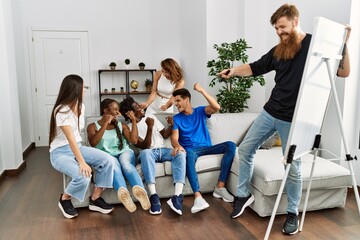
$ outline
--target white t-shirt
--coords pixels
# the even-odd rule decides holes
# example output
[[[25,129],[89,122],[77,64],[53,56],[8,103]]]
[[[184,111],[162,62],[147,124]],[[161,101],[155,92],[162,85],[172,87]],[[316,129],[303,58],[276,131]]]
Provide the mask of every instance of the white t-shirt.
[[[143,139],[145,139],[147,131],[147,125],[145,121],[147,117],[150,117],[154,119],[154,124],[152,133],[151,144],[150,148],[161,148],[166,147],[163,136],[161,135],[160,131],[164,129],[164,125],[152,114],[150,114],[145,117],[138,123],[137,124],[138,132],[139,136]],[[131,131],[131,123],[128,125]]]
[[[79,126],[78,125],[78,118],[74,112],[67,106],[65,106],[57,113],[55,117],[56,121],[56,133],[55,137],[51,143],[50,146],[50,152],[59,147],[69,144],[69,143],[64,133],[60,127],[61,126],[71,126],[74,135],[77,143],[82,141],[82,136],[81,138],[80,132],[84,127],[84,117],[85,107],[83,103],[80,117]]]

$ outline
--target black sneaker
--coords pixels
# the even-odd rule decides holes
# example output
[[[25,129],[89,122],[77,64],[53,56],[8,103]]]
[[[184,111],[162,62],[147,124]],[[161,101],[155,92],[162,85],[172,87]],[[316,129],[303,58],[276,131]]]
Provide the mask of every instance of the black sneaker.
[[[97,211],[101,213],[106,214],[110,213],[115,208],[110,204],[106,203],[103,198],[100,197],[95,200],[92,200],[90,196],[89,207],[89,209],[92,211]]]
[[[158,194],[154,193],[156,194],[151,195],[150,197],[151,207],[149,211],[151,214],[156,215],[161,213],[162,212],[160,200]]]
[[[171,208],[174,211],[180,215],[182,215],[182,211],[183,195],[181,194],[179,195],[175,195],[167,201],[167,203]]]
[[[71,200],[71,199],[66,200],[62,200],[62,193],[59,201],[58,206],[62,212],[64,216],[65,217],[69,219],[73,218],[77,216],[78,216],[78,212],[76,210],[73,206]]]
[[[298,227],[299,223],[298,216],[296,214],[288,212],[286,220],[283,226],[282,232],[286,234],[292,235],[297,233],[298,231]]]
[[[230,215],[231,218],[235,218],[241,215],[247,206],[248,206],[254,201],[254,197],[251,193],[248,197],[235,197],[233,204],[233,210]]]

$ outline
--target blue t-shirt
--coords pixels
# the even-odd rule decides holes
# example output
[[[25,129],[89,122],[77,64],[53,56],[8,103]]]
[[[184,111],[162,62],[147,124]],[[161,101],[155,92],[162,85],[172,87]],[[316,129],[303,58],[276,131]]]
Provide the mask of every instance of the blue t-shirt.
[[[183,113],[179,113],[173,116],[173,120],[174,124],[173,126],[173,130],[179,130],[179,142],[182,147],[186,150],[187,149],[200,147],[207,146],[212,146],[211,142],[210,135],[208,131],[206,123],[206,119],[211,117],[211,115],[207,115],[205,111],[205,106],[201,106],[193,109],[193,113],[189,115]]]

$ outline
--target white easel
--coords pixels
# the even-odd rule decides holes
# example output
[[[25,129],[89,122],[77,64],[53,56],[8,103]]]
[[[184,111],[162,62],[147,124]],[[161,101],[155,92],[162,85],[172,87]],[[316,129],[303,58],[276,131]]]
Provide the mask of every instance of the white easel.
[[[348,163],[351,174],[354,192],[355,195],[359,213],[360,215],[360,200],[353,168],[351,161],[354,159],[350,154],[349,148],[346,141],[345,136],[345,132],[343,127],[342,118],[338,97],[335,84],[336,70],[332,70],[330,65],[329,60],[336,60],[337,62],[342,59],[342,55],[339,55],[331,57],[324,56],[320,53],[314,53],[313,56],[321,58],[323,63],[326,63],[327,71],[331,86],[331,92],[334,97],[334,100],[336,105],[337,115],[343,143],[345,148],[346,160]],[[286,167],[284,176],[280,187],[270,220],[264,239],[267,240],[269,237],[274,220],[279,204],[289,172],[296,148],[296,145],[290,145],[289,150],[285,153],[286,159]],[[312,149],[314,156],[311,171],[309,183],[307,190],[301,222],[299,228],[300,232],[302,230],[305,218],[307,205],[312,181],[313,172],[319,148],[320,140],[320,135],[317,135],[314,141],[314,145]],[[344,49],[344,41],[342,45]]]

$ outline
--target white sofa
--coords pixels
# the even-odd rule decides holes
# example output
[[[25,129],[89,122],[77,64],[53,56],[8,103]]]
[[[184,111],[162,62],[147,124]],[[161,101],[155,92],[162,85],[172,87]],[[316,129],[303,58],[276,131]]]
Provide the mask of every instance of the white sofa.
[[[281,159],[281,147],[275,147],[269,150],[259,149],[255,157],[254,172],[251,184],[252,192],[255,198],[254,202],[250,207],[261,216],[270,216],[272,211],[279,188],[285,171]],[[351,186],[351,181],[350,172],[345,168],[333,162],[321,158],[317,158],[308,206],[308,211],[327,208],[344,207],[347,194],[347,188]],[[214,144],[229,140],[233,141],[238,146],[258,113],[252,113],[244,112],[242,113],[214,114],[208,120],[208,127],[213,145]],[[202,156],[197,161],[196,167],[201,190],[204,193],[212,192],[219,176],[220,163],[222,155],[214,155]],[[171,162],[156,163],[156,184],[158,193],[161,198],[172,197],[174,189],[172,183]],[[227,185],[227,189],[236,196],[239,168],[239,160],[237,154],[234,159]],[[307,155],[302,158],[303,198],[308,185],[311,166],[312,155]],[[108,189],[102,195],[105,200],[110,203],[119,203],[115,190]],[[83,207],[88,206],[88,200],[93,188],[92,183],[86,194],[85,201],[81,203],[77,200],[73,198],[73,203],[75,207]],[[287,204],[286,193],[284,193],[281,199],[277,214],[285,213]],[[182,194],[187,195],[193,194],[190,186],[187,180]],[[99,117],[91,117],[86,120],[87,124],[95,121]],[[70,180],[68,176],[64,176],[64,189]],[[136,166],[141,176],[142,175],[140,163]],[[303,206],[303,199],[300,205],[300,212]]]

